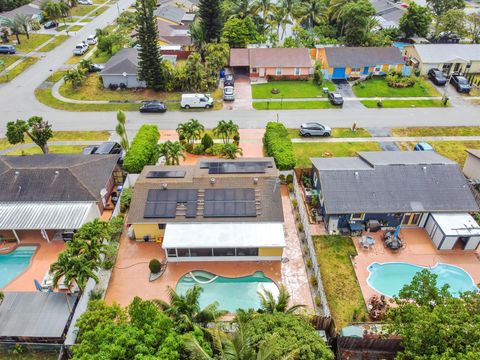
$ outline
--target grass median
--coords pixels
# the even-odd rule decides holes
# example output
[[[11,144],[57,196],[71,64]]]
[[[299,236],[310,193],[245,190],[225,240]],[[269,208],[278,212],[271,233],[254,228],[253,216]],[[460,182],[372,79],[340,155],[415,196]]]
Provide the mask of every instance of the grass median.
[[[48,52],[54,49],[68,39],[68,36],[66,35],[58,35],[50,42],[44,46],[40,49],[38,50],[41,52]]]
[[[319,101],[312,100],[308,101],[287,101],[279,102],[281,101],[269,102],[253,102],[252,107],[257,110],[283,110],[306,109],[321,109],[342,108],[337,106],[333,106],[329,101]]]
[[[0,83],[4,83],[11,80],[20,74],[29,67],[38,61],[40,59],[37,57],[26,57],[22,62],[17,65],[12,69],[8,71],[8,76],[4,72],[0,77]]]
[[[441,100],[382,100],[382,108],[407,108],[428,107],[444,107]],[[369,108],[378,108],[378,100],[364,100],[360,102],[366,107]]]

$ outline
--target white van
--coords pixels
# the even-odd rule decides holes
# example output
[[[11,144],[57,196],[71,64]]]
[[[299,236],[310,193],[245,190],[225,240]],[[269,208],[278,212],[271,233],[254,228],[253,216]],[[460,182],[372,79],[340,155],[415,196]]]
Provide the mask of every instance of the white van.
[[[182,94],[181,101],[181,107],[186,109],[193,108],[205,108],[207,109],[212,107],[213,105],[213,99],[210,95],[206,94]]]

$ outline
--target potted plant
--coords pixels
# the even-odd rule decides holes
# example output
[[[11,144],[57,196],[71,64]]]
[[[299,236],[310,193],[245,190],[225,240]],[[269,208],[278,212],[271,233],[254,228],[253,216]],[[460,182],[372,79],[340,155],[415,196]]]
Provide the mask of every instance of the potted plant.
[[[155,280],[157,279],[163,274],[162,269],[162,264],[158,259],[154,258],[155,259],[150,260],[149,264],[149,268],[150,272],[149,279],[150,282]]]

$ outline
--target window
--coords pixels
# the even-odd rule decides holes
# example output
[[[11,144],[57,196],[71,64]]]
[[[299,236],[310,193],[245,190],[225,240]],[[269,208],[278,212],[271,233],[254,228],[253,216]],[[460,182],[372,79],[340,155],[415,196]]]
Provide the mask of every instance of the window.
[[[258,71],[258,69],[256,68],[252,68],[252,73],[257,73]]]
[[[178,257],[190,257],[190,252],[188,248],[178,248],[177,251]]]
[[[158,224],[158,229],[161,230],[165,230],[166,226],[166,224]]]
[[[177,257],[177,253],[175,248],[168,248],[167,251],[167,256],[170,257]]]
[[[351,213],[351,217],[350,220],[354,221],[359,220],[363,220],[364,218],[364,213],[353,213],[352,215]]]
[[[258,248],[237,248],[236,250],[237,256],[258,256]]]
[[[281,76],[282,74],[282,68],[276,68],[276,74],[277,76]]]
[[[191,248],[190,251],[191,256],[194,257],[207,257],[212,256],[212,249],[210,248]]]
[[[213,251],[213,256],[235,256],[235,248],[214,248]]]
[[[298,67],[294,69],[294,74],[298,76],[299,75],[301,75],[301,68],[298,68]]]
[[[351,73],[360,73],[361,69],[357,67],[355,68],[351,68]]]
[[[382,67],[381,65],[376,65],[374,69],[374,72],[380,72]]]

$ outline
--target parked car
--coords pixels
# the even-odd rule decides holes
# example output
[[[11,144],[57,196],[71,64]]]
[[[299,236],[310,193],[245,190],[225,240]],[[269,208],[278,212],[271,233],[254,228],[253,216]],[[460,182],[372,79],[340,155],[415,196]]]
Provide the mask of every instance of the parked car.
[[[331,104],[336,105],[343,105],[344,100],[341,94],[337,92],[329,92],[328,95],[329,100]]]
[[[330,136],[331,134],[331,128],[325,125],[318,123],[305,123],[300,126],[300,135],[303,136],[307,137],[312,136]]]
[[[224,83],[224,87],[229,86],[234,86],[234,75],[232,74],[226,74],[225,76]]]
[[[167,108],[165,104],[163,102],[157,101],[147,101],[149,102],[145,102],[140,108],[139,111],[142,113],[162,113],[166,112]]]
[[[73,54],[79,56],[85,54],[88,50],[89,47],[88,44],[85,43],[81,43],[76,45],[73,51]]]
[[[56,21],[48,21],[44,23],[43,27],[46,29],[56,28],[58,26],[58,22]]]
[[[97,149],[98,149],[99,145],[89,145],[83,148],[85,149],[82,150],[82,154],[87,155],[94,154]]]
[[[213,98],[207,94],[182,94],[181,101],[181,107],[186,109],[193,108],[204,108],[208,109],[212,107],[213,105]]]
[[[86,43],[89,45],[95,45],[97,43],[97,39],[96,35],[89,35],[87,38]]]
[[[471,87],[467,80],[464,76],[458,75],[452,75],[451,78],[450,82],[455,88],[458,92],[463,93],[469,93],[471,89]]]
[[[95,72],[99,72],[103,70],[105,66],[103,65],[105,64],[99,64],[93,63],[95,64],[91,64],[88,69],[88,72],[92,73]]]
[[[97,149],[92,153],[98,155],[111,154],[120,154],[124,151],[123,150],[119,143],[115,142],[103,142],[103,143],[99,145]]]
[[[435,84],[441,86],[445,85],[447,83],[447,79],[441,70],[434,68],[435,69],[430,69],[427,74],[430,80]]]
[[[77,3],[81,5],[93,5],[93,1],[91,0],[78,0]]]
[[[234,93],[234,87],[232,86],[225,86],[223,90],[223,100],[226,101],[233,101],[235,100]]]
[[[414,147],[414,151],[434,151],[433,147],[428,143],[426,142],[419,142],[421,143],[417,143]]]
[[[0,54],[15,54],[16,52],[16,48],[12,45],[0,45]]]

